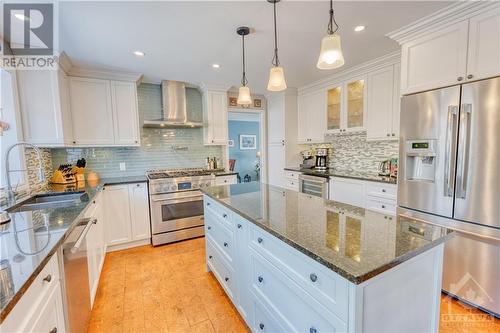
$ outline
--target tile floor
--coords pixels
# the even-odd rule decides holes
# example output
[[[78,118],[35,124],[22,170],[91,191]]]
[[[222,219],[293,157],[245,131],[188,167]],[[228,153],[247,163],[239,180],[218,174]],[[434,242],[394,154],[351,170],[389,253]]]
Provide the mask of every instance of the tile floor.
[[[204,245],[204,238],[196,239],[154,248],[147,246],[107,254],[90,322],[89,332],[113,333],[118,332],[167,332],[171,333],[186,332],[249,332],[249,330],[212,274],[206,272]],[[443,296],[441,300],[441,312],[440,333],[466,333],[500,332],[500,321],[479,311],[468,307],[456,301]]]

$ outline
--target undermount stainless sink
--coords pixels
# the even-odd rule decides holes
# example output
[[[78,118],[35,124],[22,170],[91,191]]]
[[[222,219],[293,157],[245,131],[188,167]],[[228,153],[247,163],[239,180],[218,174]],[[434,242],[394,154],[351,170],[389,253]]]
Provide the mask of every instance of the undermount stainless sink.
[[[13,212],[18,211],[29,211],[50,208],[60,208],[72,206],[80,203],[84,200],[84,196],[87,197],[86,193],[83,191],[79,192],[55,193],[38,194],[26,200],[21,202],[12,209]]]

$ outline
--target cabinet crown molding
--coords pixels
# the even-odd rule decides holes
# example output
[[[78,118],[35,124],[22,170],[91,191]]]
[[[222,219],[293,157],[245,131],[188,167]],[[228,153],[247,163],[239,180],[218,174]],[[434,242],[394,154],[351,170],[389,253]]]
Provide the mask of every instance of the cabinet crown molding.
[[[71,67],[71,68],[67,74],[71,76],[100,79],[108,80],[133,82],[140,83],[143,76],[141,73],[125,72],[105,70],[88,69],[84,68],[75,67]]]
[[[304,86],[298,88],[298,94],[300,95],[310,93],[316,90],[329,87],[335,84],[351,79],[355,77],[361,76],[390,65],[399,64],[401,59],[401,51],[399,50],[374,59],[373,59],[352,67],[345,69],[325,78]]]
[[[209,91],[215,91],[227,93],[230,90],[231,86],[221,84],[217,84],[205,83],[203,82],[199,84],[199,89],[204,92]]]
[[[461,1],[437,11],[432,14],[422,18],[385,35],[389,38],[394,40],[400,44],[410,41],[421,36],[468,19],[483,12],[500,8],[500,2],[491,1]]]

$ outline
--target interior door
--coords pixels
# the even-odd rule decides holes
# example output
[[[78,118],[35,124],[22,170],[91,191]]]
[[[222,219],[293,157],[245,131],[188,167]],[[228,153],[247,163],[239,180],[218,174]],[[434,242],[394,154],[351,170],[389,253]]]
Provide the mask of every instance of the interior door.
[[[488,80],[480,81],[463,85],[460,116],[459,141],[457,163],[457,179],[454,217],[461,220],[494,226],[500,228],[500,169],[500,77]]]
[[[460,100],[460,85],[448,88],[406,96],[402,99],[400,137],[400,173],[398,177],[398,206],[426,212],[447,217],[452,217],[456,142],[458,126],[458,112]],[[427,145],[432,146],[422,150]],[[425,146],[418,146],[421,142]],[[425,177],[421,176],[425,173]]]

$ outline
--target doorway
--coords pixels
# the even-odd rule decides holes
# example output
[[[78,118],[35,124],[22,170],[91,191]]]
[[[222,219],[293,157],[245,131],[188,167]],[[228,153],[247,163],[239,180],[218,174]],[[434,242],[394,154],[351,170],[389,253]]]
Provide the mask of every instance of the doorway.
[[[240,111],[230,111],[228,114],[228,135],[229,139],[228,148],[229,169],[237,173],[238,182],[247,182],[262,181],[263,177],[263,147],[265,147],[263,140],[263,125],[262,112]]]

